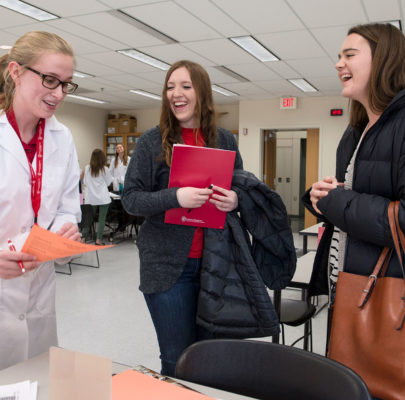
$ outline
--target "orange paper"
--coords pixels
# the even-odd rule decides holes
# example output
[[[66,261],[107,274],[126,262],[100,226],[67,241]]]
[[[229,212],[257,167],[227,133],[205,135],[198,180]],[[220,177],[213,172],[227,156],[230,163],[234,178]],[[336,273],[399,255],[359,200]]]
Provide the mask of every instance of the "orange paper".
[[[133,370],[128,370],[114,376],[112,380],[112,400],[159,400],[163,399],[168,400],[214,400],[214,399],[192,390],[186,389],[171,383],[165,382]]]
[[[68,239],[42,228],[35,224],[32,228],[30,233],[23,246],[22,252],[36,256],[38,261],[45,261],[72,256],[83,253],[110,247],[113,247],[113,245],[102,246],[92,245],[82,243]]]

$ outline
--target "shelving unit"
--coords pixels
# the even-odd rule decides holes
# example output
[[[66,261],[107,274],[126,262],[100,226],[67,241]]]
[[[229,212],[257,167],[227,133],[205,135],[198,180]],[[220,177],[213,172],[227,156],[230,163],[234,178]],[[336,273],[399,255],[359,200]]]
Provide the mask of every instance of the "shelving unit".
[[[107,160],[107,165],[109,165],[112,159],[115,155],[115,149],[117,144],[122,144],[126,153],[131,156],[136,145],[136,141],[138,140],[142,133],[137,131],[136,133],[132,132],[133,133],[121,133],[107,134],[109,133],[104,134],[104,150]]]

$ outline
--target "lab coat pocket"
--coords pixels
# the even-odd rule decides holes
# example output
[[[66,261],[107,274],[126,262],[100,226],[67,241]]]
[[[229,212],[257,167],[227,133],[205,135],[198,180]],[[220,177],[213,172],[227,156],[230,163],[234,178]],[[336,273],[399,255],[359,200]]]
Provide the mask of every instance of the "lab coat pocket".
[[[30,300],[32,309],[42,315],[47,315],[55,313],[55,281],[54,262],[45,262],[38,267],[34,272],[33,270],[34,276],[31,285],[31,298]]]

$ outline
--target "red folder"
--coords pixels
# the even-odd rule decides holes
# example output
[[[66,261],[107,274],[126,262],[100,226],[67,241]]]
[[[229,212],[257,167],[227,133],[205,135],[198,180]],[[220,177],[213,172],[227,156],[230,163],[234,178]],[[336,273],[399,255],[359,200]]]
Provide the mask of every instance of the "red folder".
[[[229,190],[231,186],[232,177],[236,153],[235,151],[216,149],[204,147],[175,144],[173,147],[173,153],[169,181],[169,188],[174,187],[187,187],[208,188],[211,184]],[[217,209],[217,207],[208,201],[200,207],[190,209],[180,208],[176,208],[165,211],[165,223],[222,229],[224,228],[226,213]]]

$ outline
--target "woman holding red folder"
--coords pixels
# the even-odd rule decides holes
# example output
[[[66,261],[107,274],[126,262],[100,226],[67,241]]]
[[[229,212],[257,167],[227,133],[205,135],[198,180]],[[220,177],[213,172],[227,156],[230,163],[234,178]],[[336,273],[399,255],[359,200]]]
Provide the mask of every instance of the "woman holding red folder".
[[[0,218],[2,225],[0,232],[0,370],[46,351],[53,345],[57,345],[57,337],[55,307],[55,274],[53,261],[40,263],[32,256],[20,251],[34,223],[59,235],[75,240],[80,238],[77,223],[80,218],[79,177],[80,171],[73,139],[69,130],[54,118],[54,112],[68,93],[73,93],[78,86],[72,82],[74,63],[73,51],[70,45],[57,35],[46,32],[29,32],[16,41],[12,49],[0,58],[0,170],[2,174],[0,181]]]
[[[144,133],[137,143],[127,171],[122,199],[125,209],[131,214],[147,217],[140,229],[137,241],[140,257],[140,272],[141,278],[140,289],[143,293],[153,321],[159,342],[162,364],[162,374],[174,376],[176,362],[182,351],[194,342],[211,336],[209,332],[196,325],[196,311],[199,286],[199,273],[204,245],[203,228],[169,224],[164,223],[165,210],[181,207],[190,209],[199,207],[207,201],[213,202],[220,211],[229,212],[239,206],[236,192],[215,186],[208,188],[185,187],[181,188],[168,188],[172,150],[175,143],[224,149],[236,151],[235,170],[244,168],[233,134],[216,126],[214,107],[210,80],[206,71],[198,64],[185,60],[174,63],[167,73],[162,94],[162,106],[159,126]]]

